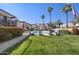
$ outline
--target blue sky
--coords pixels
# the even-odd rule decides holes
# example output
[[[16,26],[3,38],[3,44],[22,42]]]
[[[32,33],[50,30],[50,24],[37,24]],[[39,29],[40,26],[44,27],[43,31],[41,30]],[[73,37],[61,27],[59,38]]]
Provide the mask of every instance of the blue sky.
[[[52,22],[56,21],[57,19],[61,19],[63,23],[64,21],[64,24],[66,20],[65,16],[66,18],[65,13],[62,13],[61,10],[61,8],[65,5],[61,3],[16,3],[12,4],[10,3],[6,3],[4,4],[0,4],[0,9],[2,9],[10,13],[11,14],[15,15],[16,17],[22,21],[25,21],[29,23],[42,23],[41,16],[43,13],[45,16],[45,23],[49,22],[49,14],[47,9],[49,6],[53,7],[52,16]],[[72,4],[75,6],[76,14],[78,14],[79,12],[79,4]],[[69,12],[69,16],[68,14],[69,18],[69,22],[72,21],[72,12]]]

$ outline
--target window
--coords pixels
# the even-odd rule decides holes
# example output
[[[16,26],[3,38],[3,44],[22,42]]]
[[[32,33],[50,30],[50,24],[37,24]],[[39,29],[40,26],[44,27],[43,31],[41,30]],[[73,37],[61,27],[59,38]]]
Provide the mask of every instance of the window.
[[[3,22],[6,23],[7,21],[7,16],[3,16]]]

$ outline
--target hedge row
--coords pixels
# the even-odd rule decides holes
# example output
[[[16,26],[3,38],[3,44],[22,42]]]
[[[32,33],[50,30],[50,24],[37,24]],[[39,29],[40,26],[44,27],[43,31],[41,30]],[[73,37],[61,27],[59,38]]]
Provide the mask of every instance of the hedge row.
[[[64,35],[65,34],[70,34],[72,33],[67,30],[60,30],[60,34]]]
[[[79,30],[76,28],[72,28],[72,30],[71,31],[65,30],[60,30],[60,34],[64,34],[62,35],[66,34],[77,35],[79,35]]]
[[[76,35],[74,34],[78,35],[79,34],[79,30],[75,27],[72,27],[72,34],[73,34]]]
[[[22,33],[25,31],[21,28],[0,28],[0,42],[1,42],[14,38],[19,36],[23,34]]]

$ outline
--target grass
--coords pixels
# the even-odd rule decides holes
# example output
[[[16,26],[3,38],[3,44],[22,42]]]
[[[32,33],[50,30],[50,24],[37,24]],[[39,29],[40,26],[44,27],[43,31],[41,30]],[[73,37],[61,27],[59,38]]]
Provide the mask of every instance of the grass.
[[[26,51],[22,54],[27,55],[66,55],[75,54],[79,54],[79,36],[77,35],[66,35],[62,36],[52,36],[48,37],[40,36],[32,36],[27,39],[32,40],[32,42],[28,49],[26,49]]]
[[[21,54],[26,55],[74,55],[79,54],[79,35],[66,35],[62,36],[52,36],[48,37],[44,36],[31,36],[26,40],[19,45],[21,46],[19,46],[14,50],[12,50],[14,51],[10,54],[15,55]],[[14,52],[17,51],[17,53]],[[30,42],[31,40],[31,44]]]

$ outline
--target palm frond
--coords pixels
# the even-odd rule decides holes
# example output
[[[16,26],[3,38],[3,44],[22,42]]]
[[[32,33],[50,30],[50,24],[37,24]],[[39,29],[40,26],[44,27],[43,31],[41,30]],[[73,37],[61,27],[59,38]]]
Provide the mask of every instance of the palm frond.
[[[54,9],[52,7],[48,7],[48,12],[50,12]]]

